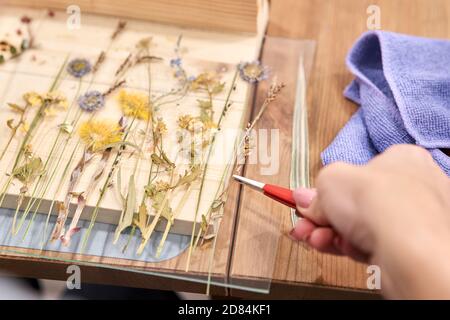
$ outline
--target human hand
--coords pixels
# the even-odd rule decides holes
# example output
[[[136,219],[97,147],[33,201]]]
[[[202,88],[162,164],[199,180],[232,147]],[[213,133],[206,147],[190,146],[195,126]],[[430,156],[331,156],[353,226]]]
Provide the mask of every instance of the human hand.
[[[390,148],[364,166],[356,166],[340,163],[333,164],[322,169],[316,181],[317,189],[299,189],[294,192],[297,208],[306,219],[300,219],[290,234],[294,239],[305,241],[312,247],[323,252],[350,256],[355,259],[379,265],[382,272],[382,286],[388,297],[411,297],[450,296],[450,196],[450,180],[440,169],[426,150],[413,145],[398,145]],[[421,268],[421,277],[417,273],[417,268]],[[435,288],[435,292],[430,292],[430,288]],[[443,282],[440,276],[449,281]]]

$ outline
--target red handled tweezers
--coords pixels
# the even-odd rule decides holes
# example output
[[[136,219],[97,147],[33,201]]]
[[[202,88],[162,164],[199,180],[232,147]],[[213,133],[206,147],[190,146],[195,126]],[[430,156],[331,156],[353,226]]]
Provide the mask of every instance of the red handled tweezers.
[[[292,190],[275,185],[267,184],[250,179],[237,175],[233,175],[233,178],[242,184],[247,185],[256,190],[261,192],[265,195],[281,203],[294,209],[296,209],[296,204],[293,197],[293,192]]]

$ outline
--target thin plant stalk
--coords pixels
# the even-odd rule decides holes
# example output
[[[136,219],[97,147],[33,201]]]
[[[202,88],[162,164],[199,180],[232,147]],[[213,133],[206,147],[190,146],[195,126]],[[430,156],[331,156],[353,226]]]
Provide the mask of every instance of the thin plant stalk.
[[[41,120],[44,116],[45,109],[47,108],[47,103],[44,102],[39,108],[34,117],[23,139],[18,153],[15,159],[11,172],[13,172],[17,167],[24,153],[25,147],[29,141],[32,137],[32,134],[36,128],[37,129],[39,125]],[[63,71],[66,64],[69,56],[67,55],[56,76],[51,86],[50,87],[49,92],[51,92],[55,89]],[[0,203],[0,207],[1,207],[5,198],[6,193],[13,179],[12,175],[6,182],[3,188]]]
[[[111,179],[114,175],[115,169],[119,162],[123,152],[125,145],[119,146],[119,151],[117,152],[110,171],[100,191],[100,194],[97,200],[94,210],[92,214],[90,223],[82,241],[81,252],[84,252],[89,237],[96,220],[100,206],[102,200],[110,184]],[[124,142],[127,138],[136,119],[134,116],[129,127],[126,131],[122,140]]]
[[[179,213],[180,213],[186,202],[189,197],[190,193],[192,189],[192,184],[193,183],[189,184],[187,189],[184,193],[173,214],[173,219],[176,219]],[[162,237],[157,248],[156,252],[156,256],[158,259],[161,253],[169,232],[173,224],[171,220],[167,220],[166,226]]]
[[[73,162],[73,159],[77,149],[78,149],[79,143],[79,141],[74,147],[68,162],[67,162],[65,167],[58,184],[57,190],[59,191],[61,188],[64,182],[70,167]],[[53,210],[54,205],[56,201],[56,194],[52,201],[49,209],[47,215],[47,217],[43,232],[42,243],[42,247],[44,246],[45,242],[45,236],[48,226],[51,213]],[[60,158],[62,157],[63,153],[60,153]]]
[[[194,241],[196,228],[196,223],[201,200],[204,183],[208,167],[209,160],[211,156],[217,132],[215,132],[211,140],[211,146],[209,147],[208,152],[206,159],[202,176],[201,183],[196,205],[196,209],[194,219],[194,221],[191,234],[191,238],[186,266],[186,272],[188,272],[191,258]],[[234,89],[237,77],[239,70],[236,68],[230,88],[228,92],[222,112],[218,121],[217,126],[219,128],[229,107],[229,103],[231,94]]]

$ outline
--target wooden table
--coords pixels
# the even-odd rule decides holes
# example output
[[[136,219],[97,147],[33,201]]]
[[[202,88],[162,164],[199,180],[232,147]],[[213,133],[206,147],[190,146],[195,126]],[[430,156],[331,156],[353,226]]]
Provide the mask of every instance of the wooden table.
[[[317,41],[315,59],[308,85],[308,98],[310,137],[310,159],[312,184],[321,165],[319,155],[349,118],[356,109],[355,105],[343,98],[342,91],[352,78],[345,65],[344,60],[348,50],[361,33],[366,31],[367,7],[373,3],[381,8],[381,29],[431,37],[449,38],[450,32],[450,1],[444,0],[272,0],[268,36],[309,39]],[[284,298],[353,297],[374,297],[366,291],[366,266],[353,262],[348,259],[321,254],[302,245],[291,241],[282,233],[277,240],[277,255],[272,277],[271,294],[263,297]],[[224,221],[225,232],[221,237],[220,258],[213,273],[222,281],[244,277],[250,280],[258,276],[251,254],[252,243],[242,241],[252,237],[251,228],[251,205],[263,201],[259,194],[244,189],[240,196],[240,210],[236,221],[232,218]],[[94,267],[82,267],[83,281],[90,282],[197,292],[204,292],[205,286],[201,284],[109,269],[101,269]],[[67,263],[38,259],[8,256],[1,258],[1,267],[25,276],[65,280]],[[281,231],[288,232],[291,227],[290,216],[282,206],[272,202],[264,214],[281,223]],[[288,117],[293,112],[288,110],[284,119],[268,114],[259,124],[268,128],[280,127],[285,138],[290,136],[291,128]],[[263,298],[235,289],[228,290],[214,286],[212,294]],[[289,185],[289,168],[287,159],[278,176],[271,178],[271,182]],[[286,95],[279,103],[292,106],[294,99],[294,86],[287,86]],[[175,262],[169,262],[163,267],[181,269],[185,256]],[[205,268],[203,261],[208,259],[200,254],[197,261],[199,270]],[[283,142],[284,152],[290,152],[289,139]],[[250,176],[257,176],[256,170],[249,167],[246,173]],[[237,197],[237,190],[233,190],[232,195]],[[234,235],[234,243],[229,235]]]
[[[351,46],[362,33],[367,30],[367,9],[369,5],[377,5],[381,10],[381,29],[427,37],[450,38],[450,2],[445,0],[302,0],[272,0],[271,5],[271,16],[268,31],[268,36],[312,39],[317,41],[315,61],[308,85],[308,96],[310,159],[312,184],[321,166],[320,153],[330,142],[356,109],[356,105],[343,98],[342,91],[351,80],[352,76],[345,66],[345,57]],[[366,266],[345,258],[319,253],[306,247],[300,243],[294,243],[285,235],[281,235],[279,239],[270,297],[291,298],[342,298],[347,297],[370,298],[376,296],[366,291]],[[252,234],[252,226],[261,219],[258,212],[268,211],[278,219],[283,219],[282,231],[286,233],[292,228],[291,220],[285,207],[266,200],[252,190],[244,189],[241,195],[241,208],[235,233],[235,244],[230,274],[230,278],[257,278],[259,270],[251,264],[259,258],[252,255],[255,243],[251,241],[259,231]],[[256,167],[248,167],[246,173],[248,177],[260,178],[271,183],[289,185],[289,157],[284,162],[279,175],[272,177],[261,177]],[[289,124],[284,117],[276,117],[270,114],[260,122],[260,127],[279,128],[285,137],[289,137],[291,133]],[[284,103],[293,103],[294,88],[288,86]],[[232,289],[231,295],[261,297]],[[281,139],[282,149],[287,153],[291,150]],[[292,110],[288,109],[286,116],[291,115]]]

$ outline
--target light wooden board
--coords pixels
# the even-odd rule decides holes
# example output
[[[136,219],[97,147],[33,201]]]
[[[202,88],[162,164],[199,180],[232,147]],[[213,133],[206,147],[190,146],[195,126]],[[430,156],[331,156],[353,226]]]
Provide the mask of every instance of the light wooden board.
[[[210,243],[200,247],[193,253],[189,267],[189,273],[185,272],[187,260],[187,252],[176,258],[159,263],[146,263],[133,260],[115,259],[102,257],[37,250],[14,247],[2,247],[3,256],[0,267],[6,269],[20,260],[21,269],[16,267],[12,271],[22,273],[30,269],[39,269],[41,277],[56,278],[55,274],[63,274],[68,264],[84,262],[90,265],[84,267],[84,279],[101,279],[104,272],[114,274],[111,270],[118,267],[123,274],[128,270],[140,271],[122,279],[132,278],[137,279],[134,283],[138,286],[151,286],[157,283],[166,283],[165,289],[169,289],[169,283],[191,283],[190,288],[203,291],[209,272],[212,281],[222,285],[226,282],[237,200],[237,187],[231,186],[216,249],[213,253]],[[259,35],[242,35],[181,29],[173,26],[164,26],[146,22],[128,21],[128,30],[132,35],[126,34],[126,41],[112,47],[109,53],[113,60],[125,58],[124,52],[133,45],[132,40],[137,40],[144,34],[152,36],[156,44],[153,55],[168,56],[173,49],[167,44],[176,42],[179,33],[183,34],[182,48],[191,48],[183,51],[184,63],[194,62],[201,71],[212,69],[226,69],[229,77],[235,64],[242,60],[251,60],[258,56],[261,39]],[[40,56],[36,53],[36,60],[26,55],[19,61],[5,64],[2,70],[8,77],[8,81],[2,81],[3,91],[14,96],[6,87],[14,81],[15,76],[30,73],[29,67],[39,76],[49,78],[38,85],[44,90],[50,79],[48,65],[47,61],[61,60],[64,49],[62,39],[71,41],[70,49],[71,53],[87,53],[95,57],[100,51],[101,33],[109,35],[118,19],[94,16],[84,13],[84,33],[80,32],[66,36],[59,34],[66,32],[63,27],[58,27],[66,17],[56,12],[56,16],[45,23],[39,25],[51,49],[48,56]],[[234,127],[245,122],[251,108],[244,108],[244,100],[251,104],[252,91],[250,87],[239,85],[232,95],[233,106],[230,113],[232,117],[225,121]],[[1,14],[13,16],[17,19],[26,14],[37,20],[34,11],[21,8],[18,14],[14,8],[2,7]],[[213,163],[208,171],[207,181],[219,175],[217,166]],[[172,80],[160,77],[160,91],[164,91]],[[129,78],[137,90],[145,90],[139,87],[141,82],[138,74],[135,79]],[[16,20],[12,17],[8,29],[15,33]],[[98,85],[102,87],[111,78],[106,74]],[[16,81],[22,85],[32,86],[34,82]],[[35,141],[45,142],[45,134],[41,133],[41,138]],[[108,283],[115,284],[118,279],[114,277]],[[156,65],[155,69],[163,72],[163,67]],[[17,96],[21,86],[17,86],[14,91]],[[195,191],[189,201],[196,201]],[[206,190],[213,191],[215,187],[207,186]],[[239,50],[230,50],[230,44]],[[42,268],[43,260],[45,265],[52,268]],[[40,16],[46,15],[46,11],[41,11]],[[224,97],[219,97],[220,102],[224,102]],[[106,205],[111,205],[111,201],[106,200]],[[114,112],[108,112],[108,116],[113,116]],[[222,295],[225,289],[218,289]],[[99,264],[107,269],[98,268]],[[196,99],[190,96],[191,102]],[[38,37],[38,42],[44,41]],[[32,65],[37,60],[38,65]],[[58,118],[53,121],[58,124]]]
[[[134,20],[130,20],[124,33],[113,43],[107,54],[107,59],[95,78],[86,77],[81,84],[69,75],[65,75],[58,90],[64,92],[70,101],[74,100],[80,84],[81,91],[94,90],[105,91],[111,86],[115,71],[140,39],[152,36],[151,54],[163,58],[162,62],[152,63],[152,91],[156,96],[178,87],[178,80],[172,76],[173,72],[169,64],[178,36],[183,34],[182,47],[183,64],[188,74],[195,75],[205,71],[218,71],[227,86],[223,92],[214,98],[215,122],[219,118],[238,62],[252,60],[257,56],[261,38],[255,36],[195,31]],[[0,67],[0,88],[2,105],[8,102],[20,104],[22,93],[31,91],[45,92],[66,57],[70,54],[70,59],[83,56],[93,62],[101,51],[108,47],[108,42],[118,20],[84,13],[81,28],[77,30],[67,29],[65,12],[56,12],[55,17],[48,17],[45,10],[19,9],[7,7],[1,12],[0,33],[9,33],[13,44],[15,31],[20,27],[20,17],[25,13],[33,18],[33,27],[39,49],[28,52],[17,61],[10,61]],[[233,148],[232,142],[236,140],[248,102],[250,85],[239,79],[231,97],[233,104],[224,120],[221,132],[216,139],[215,152],[211,158],[206,175],[204,190],[199,211],[205,212],[212,201],[222,175]],[[178,157],[179,147],[176,134],[178,116],[186,114],[199,115],[197,100],[207,98],[201,94],[190,92],[183,99],[166,105],[154,116],[162,117],[167,125],[169,134],[164,137],[165,149],[170,159],[178,159],[179,166],[177,174],[183,174],[189,163],[182,156]],[[137,159],[136,155],[121,162],[122,186],[116,185],[106,192],[97,221],[116,224],[122,209],[118,188],[123,187],[119,192],[126,193],[127,177],[132,175]],[[67,113],[59,112],[55,116],[46,118],[30,143],[39,146],[37,153],[45,162],[59,130],[58,125],[64,122]],[[195,215],[196,201],[200,186],[197,182],[192,189],[191,195],[176,220],[172,232],[190,234]],[[125,78],[127,90],[148,94],[146,64],[130,69]],[[106,119],[117,122],[122,114],[115,95],[106,99],[106,106],[95,115],[95,119]],[[64,199],[68,178],[62,190],[58,190],[58,179],[54,179],[44,195],[39,212],[46,213],[54,196],[59,200]],[[150,164],[149,153],[141,158],[136,175],[137,199],[142,198]],[[18,133],[2,162],[2,183],[9,178],[6,174],[13,164],[23,135]],[[89,219],[97,201],[99,189],[107,175],[103,176],[94,193],[88,195],[87,206],[83,212],[82,219]],[[89,182],[96,169],[97,158],[86,170],[75,192],[82,192],[88,189]],[[16,182],[8,191],[3,207],[15,208],[21,184]],[[76,135],[67,146],[60,146],[52,156],[55,162],[64,148],[63,164],[67,163],[72,150],[78,142]],[[5,107],[0,110],[2,118],[9,119],[18,116],[10,109]],[[181,200],[182,192],[175,192],[170,200],[172,208]],[[82,156],[83,148],[78,148],[70,172]],[[66,165],[60,165],[55,177],[61,176]],[[233,42],[234,54],[228,54],[226,48]],[[135,132],[145,129],[145,122],[140,122]],[[9,131],[4,120],[0,128],[4,133]],[[76,103],[74,103],[69,121],[74,118]],[[91,115],[85,113],[79,123],[87,120]],[[201,218],[201,214],[197,214],[197,223]],[[139,134],[133,137],[139,141]],[[168,182],[168,176],[161,175]]]
[[[330,142],[356,109],[355,105],[343,98],[342,92],[352,78],[344,63],[345,56],[353,43],[362,32],[366,30],[366,9],[371,4],[378,4],[382,11],[382,25],[384,29],[430,37],[450,38],[450,3],[445,0],[332,0],[272,0],[270,21],[268,32],[270,36],[317,40],[315,60],[308,86],[308,97],[310,132],[310,152],[311,176],[313,180],[321,166],[319,154]],[[361,291],[357,288],[363,288],[366,277],[365,267],[343,258],[322,254],[295,243],[282,234],[278,240],[280,249],[277,255],[270,295],[252,295],[232,289],[232,294],[241,296],[259,298],[265,297],[298,299],[309,298],[362,298]],[[204,286],[182,281],[170,281],[164,278],[144,276],[138,274],[98,268],[81,268],[88,282],[115,284],[131,286],[199,292],[204,292]],[[30,277],[45,277],[53,279],[66,279],[65,266],[57,262],[49,262],[43,259],[17,258],[8,255],[1,258],[0,267]],[[231,242],[228,231],[234,228],[227,217],[222,225],[221,243],[225,240],[224,247]],[[287,232],[291,225],[289,214],[285,211],[281,214],[282,222],[282,230]],[[165,264],[170,270],[182,269],[182,256],[180,262],[175,261]],[[215,272],[227,272],[226,262],[216,264]],[[247,271],[255,266],[249,256],[246,261]],[[207,254],[197,256],[198,261],[207,261]],[[288,174],[279,181],[288,184]],[[222,255],[219,261],[226,261],[229,255]],[[282,210],[282,206],[278,206],[275,211]],[[250,196],[260,197],[259,193]],[[236,223],[238,227],[243,220]]]
[[[261,6],[263,1],[257,0],[244,1],[238,0],[229,0],[225,1],[213,0],[191,0],[187,1],[181,0],[170,1],[162,0],[134,0],[128,1],[112,0],[79,0],[75,2],[70,0],[1,0],[0,3],[31,6],[40,8],[44,7],[54,9],[66,10],[70,6],[77,5],[81,10],[81,12],[91,12],[99,14],[125,17],[193,28],[203,29],[226,30],[236,32],[240,32],[257,33],[257,28],[256,24],[258,13],[258,6]]]

